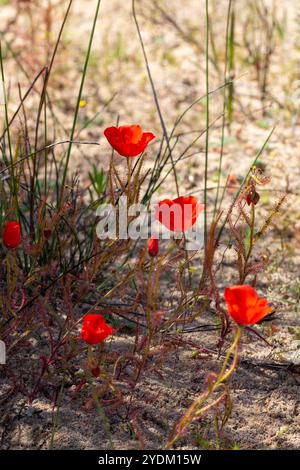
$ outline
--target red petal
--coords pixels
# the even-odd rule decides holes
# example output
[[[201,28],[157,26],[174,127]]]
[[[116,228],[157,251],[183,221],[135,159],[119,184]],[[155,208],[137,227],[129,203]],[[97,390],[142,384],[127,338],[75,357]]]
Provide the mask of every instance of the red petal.
[[[136,144],[141,140],[143,133],[142,129],[140,125],[125,125],[119,127],[119,131],[122,139],[125,145],[132,144]]]
[[[247,325],[256,323],[266,316],[273,309],[267,305],[267,299],[259,298],[254,288],[248,285],[236,285],[226,288],[224,295],[227,306],[228,312],[235,321],[239,324]]]
[[[187,230],[194,225],[197,219],[199,214],[204,206],[199,204],[198,203],[196,198],[192,196],[188,196],[186,197],[182,196],[173,200],[167,199],[161,201],[156,209],[156,213],[155,217],[158,220],[170,230],[182,232]]]
[[[156,236],[152,236],[148,241],[148,251],[149,255],[154,257],[157,256],[157,255],[159,251],[159,242]]]
[[[3,244],[4,244],[6,248],[11,249],[15,248],[20,244],[21,238],[20,224],[16,221],[8,221],[5,226],[3,233],[2,240],[3,238]]]
[[[111,146],[121,155],[127,157],[134,157],[142,153],[145,149],[150,141],[155,138],[154,134],[150,133],[143,133],[141,126],[137,124],[132,125],[128,125],[117,127],[110,127],[104,130],[104,134]]]

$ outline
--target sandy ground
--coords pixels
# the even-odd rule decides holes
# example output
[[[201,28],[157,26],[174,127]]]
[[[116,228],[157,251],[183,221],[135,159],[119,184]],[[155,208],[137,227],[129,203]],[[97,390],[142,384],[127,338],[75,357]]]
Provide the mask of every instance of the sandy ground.
[[[299,425],[299,379],[300,350],[298,308],[299,294],[296,290],[295,281],[299,273],[300,250],[292,257],[280,258],[280,253],[274,255],[274,260],[258,288],[268,291],[271,304],[277,308],[273,322],[256,328],[268,339],[269,347],[253,334],[244,335],[241,346],[239,367],[229,382],[233,410],[232,415],[220,437],[220,447],[246,449],[298,449],[300,444]],[[175,423],[203,388],[208,373],[219,371],[222,362],[213,354],[202,352],[202,348],[215,350],[218,338],[215,332],[197,332],[184,335],[184,339],[194,345],[171,348],[162,365],[151,368],[151,362],[133,393],[126,385],[126,378],[130,377],[130,368],[116,384],[124,393],[124,402],[115,409],[105,408],[109,423],[109,430],[104,431],[103,419],[91,404],[90,396],[86,388],[74,396],[74,386],[72,382],[66,384],[59,415],[59,419],[53,446],[57,448],[104,449],[128,449],[139,448],[142,438],[145,448],[158,449],[165,443]],[[0,399],[1,421],[1,445],[3,449],[47,449],[50,445],[55,414],[47,396],[52,392],[45,387],[45,398],[36,398],[30,406],[21,394],[10,395],[10,389],[3,376]],[[192,425],[188,433],[178,444],[180,449],[213,448],[214,436],[212,432],[210,415],[205,415],[202,420]],[[119,332],[107,346],[111,350],[129,352],[133,346],[134,336]],[[138,425],[141,440],[136,438],[128,418],[128,409]],[[33,360],[32,348],[25,348],[17,361]],[[193,326],[214,322],[214,317],[206,312]],[[168,345],[170,339],[164,336],[164,344]],[[279,368],[274,368],[274,364],[280,364]]]
[[[266,272],[260,275],[259,286],[277,309],[272,331],[269,326],[257,327],[268,337],[269,347],[256,337],[247,335],[243,340],[240,366],[230,381],[233,413],[221,437],[221,446],[245,449],[295,449],[300,447],[299,388],[299,370],[269,369],[265,363],[300,364],[300,328],[299,319],[300,261],[299,184],[300,168],[299,119],[296,111],[289,113],[269,96],[266,101],[267,115],[263,117],[253,70],[245,61],[239,59],[236,72],[236,93],[238,97],[232,128],[224,149],[223,182],[229,172],[244,175],[274,125],[275,129],[270,142],[261,159],[272,178],[264,193],[260,214],[266,213],[281,193],[288,189],[290,193],[283,212],[260,245],[258,252],[269,255],[270,263]],[[101,121],[79,134],[83,140],[100,141],[101,147],[84,148],[74,152],[73,167],[78,167],[84,182],[90,160],[105,168],[109,148],[100,136],[105,126],[115,122],[141,122],[146,129],[152,129],[161,137],[160,126],[146,74],[130,9],[130,3],[119,0],[104,0],[95,37],[95,45],[84,95],[88,105],[80,111],[80,124],[92,117],[115,94],[114,99],[101,114]],[[146,448],[158,448],[165,443],[172,427],[203,386],[207,373],[219,370],[221,363],[214,355],[194,354],[196,348],[186,347],[172,351],[160,370],[160,375],[149,373],[143,376],[133,396],[137,419]],[[186,40],[157,10],[153,13],[150,0],[142,4],[141,26],[162,111],[169,130],[179,113],[205,92],[204,59],[200,49]],[[70,387],[66,386],[54,441],[55,448],[110,449],[109,433],[115,449],[139,448],[126,415],[126,403],[117,410],[107,414],[110,422],[110,433],[104,432],[103,421],[94,408],[87,410],[85,390],[75,398]],[[2,449],[49,448],[53,423],[53,411],[47,395],[28,405],[21,395],[11,395],[2,370],[0,396],[0,440]],[[91,26],[90,18],[95,1],[85,0],[85,9],[80,1],[76,2],[65,36],[68,45],[63,52],[65,60],[58,61],[54,81],[60,92],[53,91],[58,115],[68,128],[68,115],[76,96],[75,78],[82,61],[83,40],[87,41],[87,32]],[[300,50],[295,47],[298,35],[295,2],[280,1],[279,10],[288,4],[287,14],[288,32],[276,51],[269,78],[271,95],[285,105],[295,101],[294,94]],[[204,32],[203,4],[194,0],[185,1],[185,8],[178,8],[180,2],[173,0],[163,4],[180,25],[180,31],[190,31],[198,43],[203,44]],[[190,150],[194,155],[178,165],[182,192],[202,195],[204,136]],[[179,443],[180,448],[203,448],[213,441],[209,414],[192,426],[189,433]],[[179,132],[199,131],[204,128],[204,106],[199,104],[190,111],[179,128]],[[215,125],[210,134],[209,176],[212,182],[217,169],[220,144],[220,129]],[[217,43],[222,45],[224,34],[225,1],[220,8],[215,8],[213,25]],[[216,348],[217,334],[196,332],[185,337],[201,347]],[[122,333],[114,338],[110,347],[117,350],[131,348],[133,336]],[[217,93],[211,97],[211,123],[222,111],[222,97]],[[175,195],[174,184],[170,176],[157,197]],[[176,155],[191,142],[191,134],[184,134],[176,149]],[[212,68],[210,83],[211,89],[218,87],[223,81]],[[230,269],[219,283],[221,289],[228,283],[236,281]],[[27,70],[31,78],[41,63],[28,61]],[[245,22],[243,1],[238,1],[240,23]],[[2,30],[12,10],[3,7]],[[199,322],[213,321],[208,313]],[[12,81],[15,63],[10,59]],[[64,134],[60,127],[56,139]],[[25,88],[26,82],[23,75],[21,80]],[[33,97],[28,107],[36,102]]]

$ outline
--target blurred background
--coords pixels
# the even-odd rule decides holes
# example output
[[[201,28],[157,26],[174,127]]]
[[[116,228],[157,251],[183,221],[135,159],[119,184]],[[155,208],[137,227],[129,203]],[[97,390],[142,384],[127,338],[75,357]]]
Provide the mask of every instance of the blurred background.
[[[209,98],[209,177],[210,195],[213,201],[216,182],[220,177],[221,185],[225,185],[228,175],[233,186],[239,182],[274,127],[274,132],[261,160],[262,168],[272,175],[270,193],[265,188],[263,202],[268,203],[272,192],[288,191],[291,210],[284,224],[286,230],[292,226],[299,244],[298,216],[293,215],[295,206],[299,201],[299,145],[298,141],[300,92],[300,3],[296,1],[270,0],[209,0],[209,48],[208,52]],[[47,119],[47,136],[41,125],[39,133],[40,147],[69,139],[77,97],[97,4],[96,0],[25,0],[1,0],[0,30],[9,116],[19,109],[11,127],[11,132],[23,136],[29,146],[34,142],[37,115],[46,72],[56,51],[47,88],[47,112],[40,120]],[[205,0],[187,0],[183,3],[177,0],[136,0],[135,5],[136,15],[159,105],[168,133],[172,135],[173,160],[178,160],[178,177],[183,193],[203,192],[203,180],[206,131],[206,33]],[[157,137],[146,160],[150,168],[161,143],[162,129],[134,18],[131,0],[102,0],[81,100],[74,140],[100,143],[100,145],[75,145],[72,150],[71,167],[80,173],[81,181],[89,182],[89,172],[93,164],[99,169],[107,169],[111,149],[103,137],[103,129],[110,125],[140,123],[144,129],[153,131]],[[164,171],[170,173],[156,195],[175,194],[175,187],[169,161]],[[53,149],[56,158],[63,156],[64,146],[59,145]],[[221,174],[219,165],[220,151],[223,155]],[[4,109],[1,105],[2,123],[4,127]]]

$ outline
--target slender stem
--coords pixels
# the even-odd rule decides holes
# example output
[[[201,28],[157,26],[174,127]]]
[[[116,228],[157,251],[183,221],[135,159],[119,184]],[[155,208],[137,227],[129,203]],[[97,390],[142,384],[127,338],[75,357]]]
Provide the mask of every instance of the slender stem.
[[[231,206],[232,207],[233,207],[239,197],[246,182],[251,172],[252,167],[255,165],[270,139],[275,129],[275,127],[273,127],[267,138],[258,152],[253,161],[251,166],[250,167],[241,184],[239,189],[236,194],[233,202]],[[216,245],[218,244],[224,229],[229,217],[230,213],[230,211],[229,211],[221,227],[216,240]]]
[[[232,367],[225,373],[228,362],[233,351],[236,349],[236,354],[237,352],[237,347],[240,339],[241,333],[241,328],[237,326],[236,333],[236,334],[233,342],[227,353],[221,370],[218,376],[218,378],[216,382],[214,387],[216,388],[219,384],[225,381],[228,377],[233,372]],[[233,361],[233,365],[234,363],[236,361]]]
[[[92,346],[90,345],[88,345],[88,363],[91,364],[93,363],[93,353]]]
[[[222,165],[224,149],[225,128],[226,120],[226,101],[227,87],[224,87],[223,92],[223,113],[222,120],[221,143],[221,147],[220,152],[218,172],[217,189],[215,200],[214,213],[214,218],[216,213],[219,198],[220,184],[221,179]],[[226,30],[226,42],[225,53],[224,76],[224,82],[226,85],[227,79],[228,57],[229,26],[230,22],[231,7],[232,0],[229,0],[228,5],[227,17]]]
[[[204,187],[204,241],[205,253],[207,248],[207,191],[208,169],[208,161],[209,139],[209,19],[208,0],[206,0],[205,6],[206,28],[206,131],[205,154],[205,164]]]
[[[11,164],[7,166],[0,171],[0,175],[11,168],[12,168],[18,165],[25,160],[37,154],[55,147],[58,145],[70,144],[70,143],[78,145],[95,145],[100,146],[99,142],[85,141],[77,141],[63,140],[65,141],[55,142],[53,143],[45,146],[31,153],[24,156],[22,156]]]
[[[7,130],[7,134],[9,150],[10,164],[12,168],[13,162],[13,156],[11,140],[9,124],[8,115],[8,108],[6,92],[5,85],[5,78],[3,62],[2,49],[2,43],[0,40],[0,56],[1,78],[2,82],[4,99],[5,121],[5,125]],[[12,194],[16,199],[16,203],[17,201],[17,185],[16,180],[13,169],[12,172],[12,179],[11,190]]]
[[[60,197],[59,201],[59,205],[61,205],[62,199],[64,192],[64,188],[66,180],[69,163],[76,127],[80,107],[80,103],[82,96],[83,90],[86,76],[90,57],[94,36],[100,8],[101,0],[97,0],[97,5],[95,13],[94,18],[93,24],[87,51],[85,61],[84,67],[81,79],[74,117],[73,124],[70,137],[70,140],[67,152],[66,160],[64,168],[63,176],[62,180]]]
[[[255,218],[255,206],[252,202],[251,205],[251,217],[250,234],[250,238],[248,251],[246,257],[244,264],[243,273],[243,278],[241,279],[242,283],[244,282],[247,276],[247,266],[253,249],[254,243],[254,238]]]
[[[127,159],[127,195],[128,201],[130,204],[131,198],[131,191],[132,173],[132,158],[130,157],[128,158]]]
[[[172,170],[173,170],[176,189],[177,195],[179,198],[179,187],[177,175],[174,161],[171,147],[170,142],[170,138],[168,134],[162,113],[160,106],[151,72],[143,40],[136,13],[135,6],[135,0],[132,0],[132,10],[134,19],[138,34],[143,54],[148,76],[151,87],[154,100],[159,117],[165,140],[166,140],[168,151],[172,166]]]
[[[94,387],[92,391],[92,396],[97,408],[98,413],[99,415],[102,419],[105,432],[107,437],[109,441],[109,447],[112,451],[114,449],[114,445],[112,440],[112,436],[109,421],[101,404],[98,397],[96,388]]]
[[[63,397],[65,385],[65,375],[64,375],[62,380],[57,403],[57,408],[53,418],[52,430],[49,448],[53,450],[54,444],[55,434],[57,430],[59,423],[59,417],[60,409]]]
[[[205,392],[195,399],[175,428],[175,432],[168,441],[165,447],[165,450],[171,448],[179,438],[180,438],[192,421],[207,411],[220,404],[226,395],[226,391],[215,399],[215,400],[207,404],[208,399],[217,391],[224,386],[223,384],[234,371],[237,363],[238,353],[238,346],[241,334],[241,328],[238,326],[236,330],[235,338],[226,355],[221,370],[218,375],[214,375],[215,380],[210,380],[207,390]],[[226,371],[229,359],[234,351],[234,357],[232,363],[227,371]]]

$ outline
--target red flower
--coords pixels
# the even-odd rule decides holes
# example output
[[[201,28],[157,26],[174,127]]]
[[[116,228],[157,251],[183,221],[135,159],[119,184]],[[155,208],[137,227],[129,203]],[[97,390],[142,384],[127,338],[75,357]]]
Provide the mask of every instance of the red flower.
[[[16,221],[8,221],[5,226],[3,233],[2,240],[3,238],[3,244],[4,244],[6,248],[11,249],[15,248],[20,244],[21,238],[20,224]]]
[[[143,132],[141,126],[137,125],[124,125],[126,126],[114,127],[110,127],[104,130],[104,134],[111,146],[121,155],[127,157],[134,157],[142,153],[146,148],[149,142],[155,138],[154,134],[150,132]]]
[[[148,241],[148,251],[149,255],[153,257],[157,256],[157,255],[159,251],[159,242],[156,236],[157,235],[153,235]]]
[[[267,298],[259,298],[255,289],[248,285],[236,285],[226,288],[224,295],[228,312],[235,322],[241,325],[251,325],[257,323],[265,317],[269,313],[273,310],[271,307],[267,305]]]
[[[86,314],[83,320],[83,325],[81,331],[81,336],[85,342],[91,345],[97,344],[102,342],[110,335],[111,335],[113,330],[111,326],[107,324],[105,320],[102,315],[98,314]]]
[[[160,201],[156,209],[156,219],[158,220],[171,231],[178,231],[182,232],[187,230],[194,225],[201,211],[203,210],[204,206],[203,204],[199,204],[194,196],[188,196],[186,197],[182,196],[173,200],[167,199]]]

